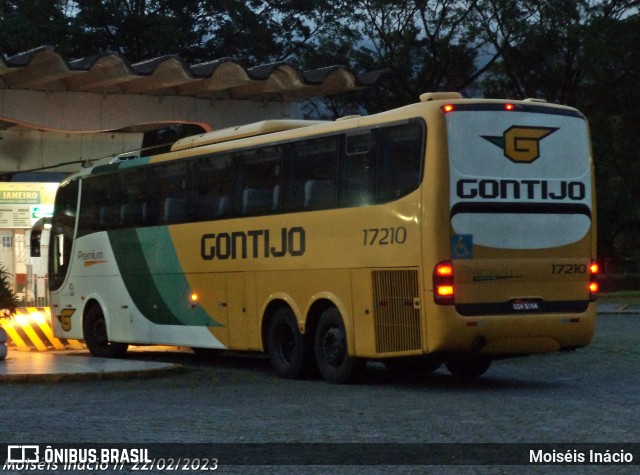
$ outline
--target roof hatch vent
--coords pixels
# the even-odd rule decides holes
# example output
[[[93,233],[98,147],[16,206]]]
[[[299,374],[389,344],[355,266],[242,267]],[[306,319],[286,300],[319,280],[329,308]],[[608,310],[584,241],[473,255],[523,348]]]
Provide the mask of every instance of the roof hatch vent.
[[[425,102],[439,100],[446,100],[461,99],[464,97],[460,93],[456,92],[430,92],[428,93],[424,93],[419,96],[421,102]]]

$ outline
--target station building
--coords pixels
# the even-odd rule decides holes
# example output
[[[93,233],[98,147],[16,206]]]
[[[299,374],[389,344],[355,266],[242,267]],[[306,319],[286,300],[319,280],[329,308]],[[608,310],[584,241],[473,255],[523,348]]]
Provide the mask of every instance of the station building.
[[[381,71],[358,75],[346,67],[336,66],[304,71],[287,62],[251,66],[241,59],[225,58],[197,64],[188,64],[176,56],[164,56],[133,64],[118,53],[106,52],[79,59],[66,58],[50,46],[44,46],[10,57],[0,56],[0,238],[0,265],[13,275],[15,291],[24,306],[46,306],[46,267],[47,235],[43,235],[43,258],[29,257],[30,229],[38,220],[51,215],[56,188],[65,175],[97,160],[133,151],[144,155],[149,150],[158,150],[183,136],[270,119],[302,119],[301,103],[308,99],[352,91],[375,84]]]

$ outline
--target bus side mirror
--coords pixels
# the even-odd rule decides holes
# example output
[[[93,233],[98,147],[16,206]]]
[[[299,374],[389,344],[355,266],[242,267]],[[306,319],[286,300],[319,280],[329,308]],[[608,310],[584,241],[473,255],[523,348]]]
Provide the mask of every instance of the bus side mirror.
[[[30,247],[30,257],[41,257],[41,242],[42,230],[31,230]]]

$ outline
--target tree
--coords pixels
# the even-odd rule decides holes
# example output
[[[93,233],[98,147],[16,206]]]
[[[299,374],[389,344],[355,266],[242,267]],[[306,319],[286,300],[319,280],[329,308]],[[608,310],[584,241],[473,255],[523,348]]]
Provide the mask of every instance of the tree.
[[[599,254],[604,258],[614,259],[621,264],[627,261],[640,262],[640,248],[638,244],[640,237],[640,192],[640,162],[635,151],[640,150],[640,93],[638,89],[640,82],[640,52],[637,47],[640,42],[640,16],[636,14],[625,18],[615,19],[603,17],[594,22],[588,30],[584,48],[585,57],[583,79],[580,85],[577,102],[590,121],[592,134],[598,190]]]
[[[1,52],[9,56],[32,49],[45,44],[56,44],[60,50],[64,52],[69,50],[71,42],[68,18],[66,14],[69,7],[69,2],[62,0],[32,0],[28,1],[16,0],[5,0],[0,3],[0,46]]]
[[[246,57],[252,64],[286,60],[294,57],[304,49],[311,47],[313,40],[319,33],[331,27],[341,5],[340,1],[322,0],[297,1],[293,0],[115,0],[78,0],[76,12],[73,21],[78,37],[75,56],[91,55],[98,50],[109,50],[119,52],[133,62],[168,54],[176,54],[188,61],[203,61],[227,57]]]
[[[11,317],[16,311],[18,304],[15,294],[11,286],[11,275],[4,267],[0,266],[0,320]]]
[[[494,62],[493,57],[481,64],[478,55],[478,45],[470,13],[475,0],[462,1],[444,0],[358,0],[350,3],[351,9],[345,23],[351,30],[350,36],[322,38],[315,53],[325,59],[334,58],[337,63],[348,64],[356,70],[384,70],[388,72],[380,80],[377,89],[348,97],[331,98],[324,104],[337,115],[364,109],[369,112],[379,111],[415,102],[422,92],[448,90],[463,91],[472,87],[478,76]]]
[[[584,47],[591,30],[590,26],[600,18],[618,19],[626,10],[619,8],[605,8],[605,4],[630,2],[613,1],[569,0],[480,0],[474,10],[476,26],[480,29],[479,33],[493,49],[499,52],[499,60],[486,77],[484,82],[485,94],[501,97],[535,97],[561,103],[575,105],[579,86],[582,82],[586,58]]]
[[[207,8],[211,30],[211,36],[207,43],[207,48],[214,57],[237,56],[248,58],[253,63],[274,62],[299,59],[306,53],[314,49],[321,35],[330,36],[345,33],[339,27],[350,2],[343,0],[253,0],[249,1],[229,0],[220,1],[210,0]]]
[[[119,52],[132,62],[136,62],[168,54],[180,53],[186,59],[197,58],[203,54],[205,37],[209,34],[210,26],[204,10],[207,2],[199,0],[78,0],[72,21],[76,35],[75,48],[72,53],[77,57],[87,56],[102,50]]]

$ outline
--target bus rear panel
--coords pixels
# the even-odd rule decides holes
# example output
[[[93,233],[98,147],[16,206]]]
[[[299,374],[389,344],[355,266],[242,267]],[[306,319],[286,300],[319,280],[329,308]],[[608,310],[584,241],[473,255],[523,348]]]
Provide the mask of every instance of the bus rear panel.
[[[449,161],[449,254],[450,276],[434,276],[435,303],[451,307],[436,320],[430,348],[436,351],[465,350],[500,356],[554,351],[585,346],[592,337],[595,325],[594,286],[595,273],[594,198],[589,133],[585,118],[575,110],[525,102],[458,103],[443,108]]]

